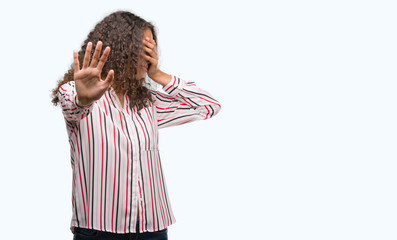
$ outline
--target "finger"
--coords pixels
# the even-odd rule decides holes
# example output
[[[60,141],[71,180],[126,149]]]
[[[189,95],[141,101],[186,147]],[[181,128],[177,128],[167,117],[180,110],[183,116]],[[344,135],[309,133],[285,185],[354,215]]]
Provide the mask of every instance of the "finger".
[[[146,40],[150,42],[155,45],[156,45],[156,43],[154,39],[150,39],[149,37],[146,37]]]
[[[91,61],[90,67],[96,67],[96,65],[97,65],[100,54],[102,47],[102,43],[103,42],[99,41],[97,43],[93,57]]]
[[[148,56],[157,60],[159,59],[157,53],[156,52],[151,50],[146,50],[146,49],[144,50],[148,52],[148,54],[143,54],[144,58],[146,56]]]
[[[87,68],[89,63],[90,59],[92,44],[90,41],[87,45],[85,54],[83,62],[83,67],[81,68]]]
[[[150,41],[152,40],[143,40],[144,44],[148,47],[150,48],[154,48],[156,44],[155,44],[154,40]]]
[[[110,52],[110,47],[106,47],[101,57],[97,66],[97,69],[100,71],[102,71],[102,69],[105,63]]]
[[[74,73],[77,73],[80,69],[78,57],[78,55],[77,51],[73,51],[74,67]]]
[[[152,64],[155,65],[157,64],[157,59],[151,57],[147,55],[145,55],[144,58]]]
[[[144,49],[149,55],[150,56],[156,58],[154,57],[158,55],[157,54],[154,50],[150,49],[152,48],[144,47]]]
[[[106,80],[105,78],[104,84],[108,85],[107,86],[107,88],[109,87],[113,80],[114,76],[114,71],[112,70],[110,70],[107,75]]]

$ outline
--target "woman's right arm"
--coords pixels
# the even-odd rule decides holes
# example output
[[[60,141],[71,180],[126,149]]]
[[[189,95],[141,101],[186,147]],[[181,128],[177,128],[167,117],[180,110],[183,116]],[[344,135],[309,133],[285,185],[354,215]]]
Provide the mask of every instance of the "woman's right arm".
[[[57,95],[60,104],[62,109],[63,114],[65,118],[68,122],[72,122],[74,123],[79,121],[89,114],[91,112],[92,108],[92,102],[90,105],[82,107],[77,104],[76,101],[77,94],[76,93],[75,84],[74,80],[64,84],[59,88]]]
[[[96,47],[91,62],[90,58],[92,46],[92,42],[88,42],[81,70],[78,58],[78,54],[75,50],[73,53],[74,63],[74,80],[64,84],[59,88],[57,95],[62,108],[65,119],[70,122],[76,122],[88,115],[92,108],[92,103],[101,98],[105,91],[109,88],[114,76],[114,70],[109,71],[105,80],[101,80],[101,72],[109,54],[110,48],[106,47],[101,57],[102,42],[99,40]]]

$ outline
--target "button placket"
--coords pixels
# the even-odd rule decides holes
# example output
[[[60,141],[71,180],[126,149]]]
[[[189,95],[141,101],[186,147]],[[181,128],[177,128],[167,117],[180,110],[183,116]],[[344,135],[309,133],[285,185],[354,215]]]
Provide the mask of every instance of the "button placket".
[[[139,132],[137,132],[136,120],[134,118],[135,112],[133,109],[129,108],[127,113],[126,114],[131,120],[132,121],[128,121],[128,126],[130,129],[131,141],[134,141],[133,142],[132,146],[134,151],[133,154],[133,158],[131,162],[133,162],[134,169],[133,180],[133,189],[135,190],[134,197],[134,209],[130,210],[134,212],[134,218],[137,219],[137,214],[138,216],[137,210],[140,211],[140,221],[142,221],[141,202],[142,202],[141,193],[141,189],[139,189],[143,186],[139,186],[140,178],[140,171],[139,152],[138,139],[137,134],[139,134]]]

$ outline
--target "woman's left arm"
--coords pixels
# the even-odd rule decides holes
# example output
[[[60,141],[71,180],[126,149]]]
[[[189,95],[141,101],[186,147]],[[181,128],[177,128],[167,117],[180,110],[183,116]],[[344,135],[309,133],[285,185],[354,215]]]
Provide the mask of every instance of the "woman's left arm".
[[[154,98],[153,108],[157,117],[157,124],[159,128],[162,128],[179,125],[198,120],[205,120],[214,116],[220,111],[221,105],[212,95],[206,91],[197,87],[194,82],[187,82],[175,76],[162,72],[158,67],[158,57],[156,49],[156,42],[148,37],[143,40],[145,53],[143,55],[149,65],[148,76],[156,82],[162,85],[166,95],[157,91],[151,91]]]
[[[216,115],[220,111],[221,107],[220,103],[208,92],[196,86],[195,82],[187,82],[175,76],[171,75],[172,77],[171,81],[162,88],[166,93],[166,94],[156,91],[151,91],[155,101],[154,101],[153,106],[157,116],[157,123],[159,128],[162,128],[179,125],[198,120],[206,120]]]

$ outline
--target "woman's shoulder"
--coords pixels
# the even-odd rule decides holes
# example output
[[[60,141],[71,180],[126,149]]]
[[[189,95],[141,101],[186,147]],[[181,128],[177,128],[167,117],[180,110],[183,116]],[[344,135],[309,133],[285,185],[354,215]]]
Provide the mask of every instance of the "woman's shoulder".
[[[60,86],[60,89],[63,90],[70,89],[74,89],[75,87],[75,82],[73,81],[69,81],[65,83]]]

